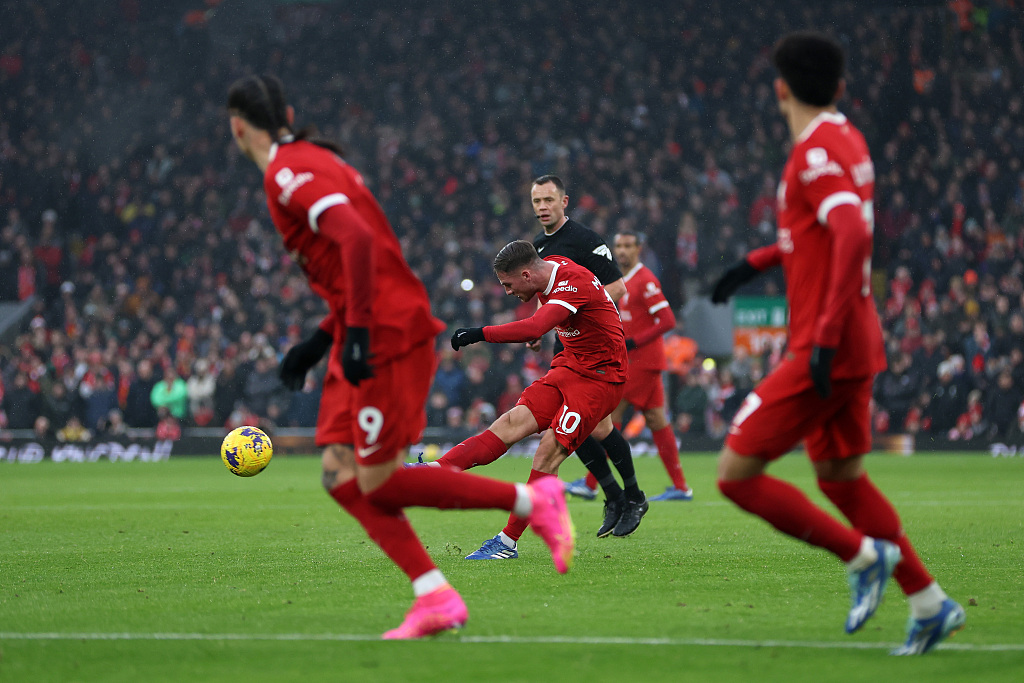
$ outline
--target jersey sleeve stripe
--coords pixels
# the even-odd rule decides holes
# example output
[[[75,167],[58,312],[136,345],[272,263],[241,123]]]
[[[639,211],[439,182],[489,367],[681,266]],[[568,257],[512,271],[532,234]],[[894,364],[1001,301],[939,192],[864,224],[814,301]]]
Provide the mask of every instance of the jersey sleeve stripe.
[[[648,309],[648,312],[652,315],[658,311],[669,306],[669,301],[662,301]]]
[[[545,303],[550,304],[555,304],[560,305],[568,309],[574,314],[578,312],[578,309],[570,304],[564,301],[556,299],[550,299]]]
[[[818,222],[823,225],[826,224],[828,214],[835,208],[840,205],[849,204],[856,206],[860,206],[862,202],[860,197],[856,194],[850,191],[840,191],[826,197],[820,204],[817,213]]]
[[[313,232],[319,232],[318,220],[320,215],[329,208],[336,205],[348,203],[349,199],[345,194],[339,193],[334,193],[322,197],[313,204],[308,211],[308,219],[310,227]]]

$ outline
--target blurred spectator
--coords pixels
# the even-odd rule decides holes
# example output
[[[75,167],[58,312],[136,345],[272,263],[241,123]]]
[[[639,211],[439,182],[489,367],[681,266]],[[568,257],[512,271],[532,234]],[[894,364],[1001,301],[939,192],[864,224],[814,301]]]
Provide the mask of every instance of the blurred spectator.
[[[13,383],[4,389],[2,401],[3,412],[7,415],[7,429],[32,429],[37,416],[40,411],[40,403],[38,394],[29,387],[28,376],[22,372],[18,372],[14,377]]]
[[[1009,438],[1015,424],[1018,410],[1024,400],[1024,393],[1014,381],[1012,374],[1009,370],[1004,370],[999,373],[996,381],[996,385],[988,394],[983,410],[992,426],[992,437],[996,439]]]
[[[58,430],[56,435],[58,440],[63,443],[84,443],[92,440],[92,433],[84,426],[79,418],[73,415],[63,427]]]
[[[930,430],[935,433],[946,434],[955,427],[958,419],[965,411],[968,391],[965,381],[958,367],[957,359],[961,360],[957,355],[940,364],[938,371],[938,384],[932,392],[926,415],[930,420]]]
[[[706,414],[709,404],[708,394],[705,388],[701,383],[700,375],[696,372],[691,372],[686,374],[683,387],[676,396],[673,406],[675,413],[674,425],[677,432],[683,435],[705,436],[707,431],[706,424]]]
[[[158,421],[157,410],[151,399],[154,390],[158,381],[154,374],[152,361],[145,358],[138,361],[135,377],[131,380],[126,397],[124,411],[125,422],[130,426],[136,428],[155,428]]]
[[[161,408],[166,408],[170,415],[179,421],[187,416],[187,389],[185,381],[179,376],[173,364],[169,363],[164,367],[163,378],[154,385],[150,397],[152,405],[156,408],[158,415],[158,424],[160,420],[159,415]]]
[[[256,415],[267,415],[267,408],[275,394],[284,391],[278,375],[277,361],[273,354],[268,351],[259,355],[255,362],[254,368],[247,378],[243,395],[246,404]]]
[[[33,438],[38,441],[47,442],[54,438],[54,434],[52,429],[52,425],[48,417],[44,415],[39,415],[36,419],[33,425]]]
[[[216,381],[209,371],[209,364],[206,359],[200,358],[193,363],[193,372],[189,377],[186,383],[189,405],[189,413],[194,424],[201,427],[208,425],[214,417],[214,395],[216,387]]]
[[[173,414],[168,405],[158,407],[158,422],[155,431],[155,437],[159,440],[165,440],[176,441],[180,439],[182,434],[180,423],[178,418]]]
[[[213,401],[215,414],[214,421],[218,423],[228,421],[238,402],[242,400],[245,386],[245,378],[237,372],[237,364],[234,358],[225,358],[220,372],[216,379]]]
[[[446,422],[447,411],[449,407],[447,396],[443,391],[436,390],[431,392],[426,406],[427,426],[433,428],[440,428],[445,426]]]
[[[121,411],[115,408],[110,411],[101,425],[100,432],[103,436],[115,437],[116,436],[124,436],[127,432],[127,426],[125,422]]]
[[[90,351],[88,357],[88,366],[79,383],[78,390],[83,402],[84,410],[84,424],[87,429],[96,432],[111,410],[118,406],[115,379],[113,374],[104,361],[101,351]]]
[[[321,394],[320,379],[316,373],[311,372],[307,374],[303,387],[300,391],[290,393],[290,398],[286,413],[283,419],[283,426],[306,428],[315,427],[317,419]]]
[[[913,368],[911,356],[904,351],[895,356],[889,364],[889,367],[876,378],[874,390],[876,403],[887,413],[888,431],[898,432],[902,430],[911,407],[921,388],[922,381],[917,370]]]

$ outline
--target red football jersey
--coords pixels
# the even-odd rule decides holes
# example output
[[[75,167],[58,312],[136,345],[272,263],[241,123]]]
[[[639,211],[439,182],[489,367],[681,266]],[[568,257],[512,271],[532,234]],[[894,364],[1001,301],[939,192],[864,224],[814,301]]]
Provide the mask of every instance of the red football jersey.
[[[544,290],[537,295],[541,305],[531,318],[483,328],[485,340],[496,343],[531,341],[554,329],[563,343],[564,351],[555,356],[551,367],[565,366],[585,377],[616,383],[626,382],[628,365],[625,340],[618,311],[599,280],[587,269],[564,257],[552,256],[545,259],[555,266]]]
[[[790,317],[789,353],[808,353],[816,345],[837,348],[831,375],[836,378],[860,377],[883,370],[886,363],[880,324],[870,287],[874,173],[873,166],[864,137],[842,114],[825,112],[816,117],[795,142],[784,170],[778,190],[778,215],[777,244],[752,252],[750,262],[759,269],[780,261],[785,274]],[[850,205],[859,210],[863,218],[856,226],[842,228],[867,231],[856,240],[863,252],[844,259],[832,253],[836,227],[828,223],[829,212],[843,205]],[[833,272],[837,263],[847,263],[846,272]]]
[[[371,351],[377,359],[398,357],[423,340],[434,338],[445,326],[431,315],[428,293],[403,258],[400,245],[382,210],[357,171],[328,149],[303,141],[273,146],[264,179],[264,187],[272,219],[288,250],[304,270],[314,291],[326,300],[336,321],[335,334],[343,333],[346,326],[363,326],[371,328]],[[350,253],[346,270],[346,249],[352,249],[355,232],[371,236],[365,251]],[[366,283],[353,274],[353,264],[365,270],[373,285],[364,295],[351,291]],[[324,213],[330,209],[332,220],[320,221]]]
[[[659,326],[659,313],[662,318],[670,312],[670,305],[663,293],[659,281],[652,271],[640,262],[622,277],[626,287],[626,293],[618,303],[625,337],[634,339],[644,336],[645,332],[652,331]],[[662,335],[656,334],[651,341],[639,345],[629,353],[629,364],[632,369],[664,370],[667,366]]]
[[[628,361],[623,330],[618,311],[599,280],[587,269],[564,257],[554,256],[544,259],[555,264],[548,286],[538,297],[542,305],[560,305],[572,312],[567,322],[554,328],[564,347],[564,352],[555,356],[551,367],[566,366],[582,375],[611,382],[624,382],[627,378]]]

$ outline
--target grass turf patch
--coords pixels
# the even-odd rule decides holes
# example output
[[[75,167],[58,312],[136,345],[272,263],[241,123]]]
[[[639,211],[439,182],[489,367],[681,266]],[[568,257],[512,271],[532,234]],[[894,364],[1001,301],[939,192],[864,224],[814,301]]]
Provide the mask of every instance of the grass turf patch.
[[[0,681],[275,680],[464,680],[484,673],[490,679],[534,681],[569,676],[592,680],[803,680],[866,680],[899,676],[1016,680],[1024,663],[1024,624],[1021,594],[1024,461],[968,454],[868,457],[871,476],[894,501],[922,558],[946,590],[967,608],[967,628],[945,649],[911,660],[886,657],[886,648],[903,640],[907,609],[895,583],[877,615],[854,637],[841,631],[849,599],[842,567],[832,556],[783,536],[730,504],[714,488],[714,457],[683,455],[695,501],[654,503],[636,535],[623,539],[593,537],[601,519],[601,501],[569,501],[579,535],[577,560],[569,575],[557,576],[543,542],[527,532],[517,561],[466,562],[462,558],[505,525],[502,511],[408,511],[435,561],[470,606],[470,621],[462,633],[416,643],[381,643],[375,637],[398,623],[412,600],[408,582],[319,487],[319,460],[311,457],[277,457],[266,472],[252,479],[233,478],[216,458],[182,458],[160,463],[0,464]],[[773,466],[772,472],[794,482],[831,510],[814,486],[808,463],[795,453]],[[639,479],[652,496],[669,482],[657,458],[637,459]],[[478,470],[479,474],[525,481],[530,462],[513,457]],[[563,467],[564,480],[583,473],[574,459]]]

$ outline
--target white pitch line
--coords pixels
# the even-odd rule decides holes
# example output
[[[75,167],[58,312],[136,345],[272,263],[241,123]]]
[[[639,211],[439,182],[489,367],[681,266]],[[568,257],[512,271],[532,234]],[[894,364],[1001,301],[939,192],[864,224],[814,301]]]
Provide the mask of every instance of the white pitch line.
[[[895,648],[899,643],[868,642],[757,640],[693,638],[647,638],[568,636],[496,636],[457,636],[456,641],[469,644],[542,644],[688,646],[758,648],[788,648],[866,650]],[[377,634],[289,633],[269,634],[221,633],[117,633],[51,632],[0,632],[0,640],[90,640],[113,641],[149,640],[158,641],[311,641],[355,641],[360,642],[381,640]],[[995,644],[943,643],[938,649],[968,652],[1024,652],[1024,643]]]

